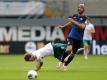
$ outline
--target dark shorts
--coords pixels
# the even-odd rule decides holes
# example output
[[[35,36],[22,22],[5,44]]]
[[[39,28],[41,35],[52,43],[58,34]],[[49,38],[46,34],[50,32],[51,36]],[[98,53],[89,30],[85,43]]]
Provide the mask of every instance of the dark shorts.
[[[82,40],[77,40],[72,38],[68,38],[68,45],[72,45],[72,49],[74,54],[76,54],[77,50],[81,47],[82,43]]]
[[[88,45],[92,45],[90,44],[92,43],[91,40],[83,40],[83,44],[84,46]]]

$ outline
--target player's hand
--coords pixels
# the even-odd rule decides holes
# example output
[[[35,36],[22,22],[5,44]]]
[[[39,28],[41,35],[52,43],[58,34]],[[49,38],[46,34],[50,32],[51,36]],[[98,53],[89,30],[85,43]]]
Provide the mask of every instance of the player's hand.
[[[74,21],[74,19],[72,18],[67,19],[69,20],[69,22],[73,23]]]
[[[38,71],[36,67],[34,70],[37,71]]]

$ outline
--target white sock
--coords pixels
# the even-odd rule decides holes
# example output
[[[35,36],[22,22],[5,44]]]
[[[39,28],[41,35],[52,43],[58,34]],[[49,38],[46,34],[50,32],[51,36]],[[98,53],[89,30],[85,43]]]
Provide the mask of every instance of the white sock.
[[[84,57],[87,58],[88,58],[88,55],[90,50],[88,49],[84,49]]]

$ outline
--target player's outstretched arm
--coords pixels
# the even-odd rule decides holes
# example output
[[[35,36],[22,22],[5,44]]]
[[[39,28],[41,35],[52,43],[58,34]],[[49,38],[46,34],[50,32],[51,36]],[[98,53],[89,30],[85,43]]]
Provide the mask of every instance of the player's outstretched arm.
[[[36,69],[34,70],[39,71],[43,65],[43,63],[42,59],[38,61],[36,67]]]
[[[72,22],[68,21],[67,23],[63,25],[59,25],[58,27],[60,28],[64,28],[72,25]]]

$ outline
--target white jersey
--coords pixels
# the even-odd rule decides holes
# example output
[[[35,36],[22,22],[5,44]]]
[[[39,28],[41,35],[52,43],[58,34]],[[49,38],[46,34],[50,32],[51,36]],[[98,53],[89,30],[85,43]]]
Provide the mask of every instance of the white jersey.
[[[53,47],[51,43],[48,43],[48,44],[44,46],[44,47],[37,50],[33,52],[32,51],[33,56],[36,56],[37,57],[37,61],[38,60],[43,57],[51,55],[54,55]]]
[[[90,30],[94,28],[94,25],[90,23],[88,24],[87,24],[84,31],[84,35],[83,40],[92,40],[92,33],[90,33]]]

